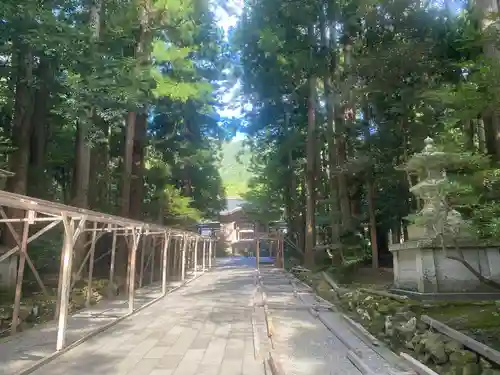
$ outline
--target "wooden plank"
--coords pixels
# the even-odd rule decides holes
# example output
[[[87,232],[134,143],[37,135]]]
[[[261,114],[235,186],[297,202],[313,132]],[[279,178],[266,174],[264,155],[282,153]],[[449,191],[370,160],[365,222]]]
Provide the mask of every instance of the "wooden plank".
[[[412,369],[420,375],[439,375],[431,369],[411,356],[405,353],[401,352],[400,357],[404,359]]]
[[[277,359],[273,357],[271,352],[269,353],[268,364],[271,370],[272,375],[285,375],[281,365]]]
[[[364,375],[375,375],[375,372],[374,372],[369,368],[367,364],[363,362],[361,358],[353,351],[349,350],[347,354],[347,357],[360,372]]]
[[[368,332],[365,328],[358,323],[354,321],[350,318],[344,314],[342,314],[342,316],[352,329],[356,331],[358,331],[354,333],[359,333],[360,335],[365,336],[369,343],[370,344],[374,346],[378,346],[380,345],[380,341],[375,337]]]
[[[365,293],[370,294],[377,295],[388,298],[404,302],[408,301],[409,298],[406,296],[393,294],[388,292],[370,289],[364,288],[359,288],[358,290]]]
[[[434,329],[459,342],[470,349],[471,349],[482,356],[500,365],[500,352],[482,343],[481,343],[462,333],[457,331],[443,323],[430,317],[426,315],[422,315],[421,318],[422,321],[428,324]]]

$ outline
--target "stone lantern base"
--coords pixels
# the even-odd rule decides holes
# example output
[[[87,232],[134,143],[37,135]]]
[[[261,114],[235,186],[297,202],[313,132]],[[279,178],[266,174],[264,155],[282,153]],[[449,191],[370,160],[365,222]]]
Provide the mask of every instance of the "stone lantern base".
[[[458,261],[447,258],[442,248],[431,241],[415,240],[397,244],[392,244],[389,248],[393,255],[394,275],[394,287],[399,290],[426,294],[449,293],[500,293],[499,291],[487,286],[482,283]],[[465,243],[459,245],[465,260],[484,276],[500,283],[500,253],[498,247],[492,246],[479,246]],[[457,251],[450,246],[447,250],[447,256],[458,256]]]

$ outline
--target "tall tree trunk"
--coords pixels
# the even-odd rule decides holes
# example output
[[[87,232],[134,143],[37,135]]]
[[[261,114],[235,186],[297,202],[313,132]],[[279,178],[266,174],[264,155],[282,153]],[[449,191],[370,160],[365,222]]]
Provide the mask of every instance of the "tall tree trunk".
[[[352,230],[352,225],[348,183],[347,172],[345,169],[347,159],[346,140],[345,136],[346,128],[346,124],[354,121],[354,112],[352,96],[351,92],[352,88],[350,74],[352,54],[350,42],[346,40],[344,47],[344,66],[347,76],[345,84],[343,85],[344,89],[342,96],[348,98],[348,103],[345,107],[340,105],[338,95],[335,102],[336,132],[337,156],[336,154],[337,166],[339,170],[338,179],[338,187],[340,208],[342,220],[342,228],[344,232],[348,232]]]
[[[129,113],[127,119],[126,128],[125,153],[123,166],[124,170],[122,182],[122,197],[121,212],[122,216],[140,219],[142,215],[143,187],[144,163],[144,153],[147,123],[147,107],[138,106],[137,110]],[[149,60],[151,37],[149,26],[149,20],[150,0],[139,2],[139,15],[140,31],[136,46],[135,53],[139,70],[145,67]]]
[[[29,166],[29,174],[28,195],[49,199],[49,182],[45,172],[47,158],[46,151],[50,122],[49,118],[51,106],[50,100],[51,86],[53,84],[54,72],[52,62],[49,58],[42,56],[36,71],[36,75],[39,82],[34,97],[34,108],[31,120],[31,126],[32,130],[31,139],[31,146]]]
[[[18,52],[15,92],[15,98],[11,137],[14,150],[9,156],[9,165],[10,171],[16,174],[7,180],[6,186],[6,190],[17,194],[26,195],[29,164],[30,146],[30,137],[32,130],[31,116],[33,111],[32,84],[33,86],[33,56],[30,49],[26,46],[16,41],[14,46]],[[8,286],[14,286],[16,282],[17,272],[17,257],[15,256],[10,258],[10,276],[8,282]],[[4,227],[3,232],[5,235],[2,239],[5,245],[9,248],[16,246],[17,242],[8,229]],[[13,209],[7,209],[7,215],[12,218],[20,218],[24,216],[23,210]],[[18,223],[13,223],[13,227],[20,235],[21,227]]]
[[[12,130],[12,142],[15,149],[9,157],[9,168],[15,175],[9,178],[6,185],[8,191],[19,194],[26,194],[30,151],[30,138],[32,130],[33,96],[32,90],[33,80],[33,56],[30,50],[25,46],[20,43],[15,43],[15,47],[19,50],[19,54],[17,72],[17,79],[15,93],[15,103]]]
[[[372,268],[379,268],[379,255],[377,239],[377,231],[376,212],[375,201],[374,186],[373,177],[370,170],[367,179],[367,194],[368,208],[370,228],[370,235],[372,254]]]
[[[76,138],[75,140],[76,146],[75,162],[72,185],[72,196],[71,205],[82,208],[88,208],[89,204],[90,168],[91,160],[91,147],[89,143],[90,126],[94,123],[95,115],[95,107],[88,108],[87,117],[84,121],[77,121]],[[89,11],[89,24],[92,34],[92,47],[98,43],[100,31],[100,13],[102,4],[100,0],[91,0]],[[77,278],[76,273],[84,259],[85,255],[85,249],[84,244],[88,238],[84,235],[80,235],[74,247],[73,273],[75,278]]]
[[[100,129],[99,141],[95,144],[91,154],[91,162],[90,179],[92,182],[92,189],[90,190],[89,201],[89,207],[98,211],[108,211],[113,208],[109,206],[109,186],[111,185],[110,176],[110,144],[109,140],[110,136],[110,126],[104,119],[98,116],[95,116],[94,123]]]
[[[304,258],[305,266],[310,268],[314,266],[315,227],[316,190],[315,181],[316,162],[317,156],[316,143],[316,121],[315,117],[316,105],[316,79],[311,72],[308,81],[309,90],[308,109],[307,145],[306,148],[307,161],[306,170],[306,206],[305,245]],[[312,26],[309,31],[310,39],[314,42],[314,36]],[[315,45],[311,42],[311,49]]]
[[[145,152],[147,128],[147,114],[143,113],[137,115],[136,128],[134,139],[132,161],[133,159],[132,170],[131,188],[130,199],[130,217],[139,220],[143,219],[144,178],[144,172]]]
[[[483,115],[488,152],[496,161],[500,160],[500,112],[497,108],[493,108]],[[498,15],[499,9],[497,0],[476,0],[476,6],[478,9],[480,16],[480,22],[482,31],[490,35],[498,33],[498,26],[493,18]],[[483,52],[485,57],[493,64],[498,65],[500,57],[500,52],[495,44],[496,39],[492,37],[487,37],[483,45]]]
[[[136,121],[136,112],[129,112],[127,116],[126,125],[125,143],[123,165],[121,191],[121,207],[120,214],[124,217],[129,217],[130,209],[130,197],[131,187],[134,141]]]

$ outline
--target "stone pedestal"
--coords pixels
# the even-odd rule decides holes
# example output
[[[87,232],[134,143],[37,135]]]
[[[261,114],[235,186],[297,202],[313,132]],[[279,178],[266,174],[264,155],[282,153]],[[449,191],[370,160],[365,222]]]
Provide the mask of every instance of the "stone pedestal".
[[[389,250],[393,253],[394,276],[394,288],[421,293],[456,293],[479,292],[493,292],[494,290],[483,284],[468,270],[458,261],[447,258],[443,249],[427,241],[408,241],[403,243],[390,245]],[[466,261],[484,276],[500,283],[500,254],[498,247],[488,246],[461,245],[460,248]],[[448,248],[445,253],[450,256],[458,256],[456,249]]]

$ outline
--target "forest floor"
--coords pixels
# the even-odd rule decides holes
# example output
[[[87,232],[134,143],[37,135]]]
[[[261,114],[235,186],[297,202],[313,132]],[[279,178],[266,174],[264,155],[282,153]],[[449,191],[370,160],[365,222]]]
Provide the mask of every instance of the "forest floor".
[[[46,297],[43,293],[34,291],[33,282],[27,281],[23,287],[23,294],[20,307],[18,331],[24,331],[32,327],[45,323],[54,319],[56,306],[57,280],[54,285],[47,285],[50,295]],[[1,289],[0,292],[0,338],[9,336],[13,312],[13,307],[14,295],[13,291]],[[84,308],[88,289],[86,280],[82,280],[75,285],[72,291],[70,302],[70,313],[73,313]],[[89,304],[94,305],[101,300],[106,298],[108,287],[108,280],[102,279],[95,279],[92,283],[92,293]]]
[[[416,306],[412,308],[416,310],[422,315],[427,315],[440,321],[457,330],[474,338],[479,341],[500,351],[500,305],[498,301],[489,300],[481,301],[476,300],[470,301],[466,300],[456,301],[420,301],[410,300],[409,303]],[[387,291],[392,284],[393,278],[392,269],[381,269],[375,270],[370,267],[359,267],[353,272],[350,270],[330,273],[339,284],[341,286],[354,290],[361,288]],[[325,284],[321,283],[320,288],[326,288]]]

